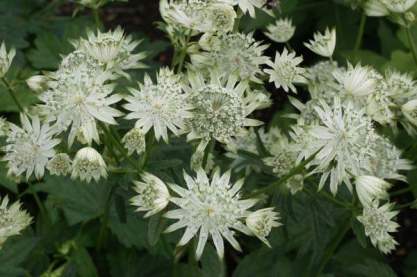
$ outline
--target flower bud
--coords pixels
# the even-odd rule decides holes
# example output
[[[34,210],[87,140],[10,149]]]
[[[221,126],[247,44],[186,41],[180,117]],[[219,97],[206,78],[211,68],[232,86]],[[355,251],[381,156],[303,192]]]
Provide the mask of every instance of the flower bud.
[[[372,176],[360,176],[356,178],[356,189],[359,199],[364,206],[370,204],[373,200],[377,200],[385,198],[388,196],[387,191],[391,186],[389,183],[379,178]]]
[[[129,155],[133,154],[135,151],[138,155],[145,151],[146,147],[145,135],[140,128],[134,128],[131,130],[123,137],[122,142],[127,150]]]
[[[35,92],[41,92],[47,88],[47,82],[48,78],[44,76],[40,75],[35,75],[26,80],[26,82],[29,88]]]
[[[401,110],[406,119],[409,121],[413,124],[417,126],[417,99],[416,99],[408,102],[401,107]]]
[[[277,221],[281,218],[279,218],[279,213],[274,211],[273,208],[264,208],[266,209],[261,209],[251,213],[246,219],[246,224],[250,231],[263,242],[268,246],[271,247],[269,243],[266,239],[273,227],[278,227],[283,225]]]
[[[102,177],[106,178],[107,176],[106,166],[105,162],[102,157],[94,148],[90,147],[86,147],[79,150],[76,155],[74,159],[73,164],[71,178],[79,178],[83,181],[90,182],[93,178],[96,182]]]
[[[14,58],[16,54],[16,51],[13,47],[8,53],[7,51],[5,43],[4,42],[1,44],[0,51],[0,78],[4,77],[6,73],[7,73]]]
[[[71,170],[71,164],[72,162],[69,156],[65,153],[60,153],[56,155],[48,162],[47,167],[47,168],[53,176],[54,175],[60,176],[60,175],[64,176],[68,174]]]

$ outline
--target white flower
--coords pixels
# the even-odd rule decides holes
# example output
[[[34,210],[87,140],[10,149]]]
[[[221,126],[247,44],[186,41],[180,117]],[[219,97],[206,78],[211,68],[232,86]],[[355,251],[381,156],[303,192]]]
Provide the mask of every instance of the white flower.
[[[141,176],[143,182],[134,181],[135,186],[134,188],[138,195],[134,196],[130,201],[132,205],[138,207],[135,211],[147,211],[144,217],[148,217],[153,215],[163,210],[169,203],[170,199],[170,195],[168,190],[164,182],[157,177],[149,173],[143,173]]]
[[[175,26],[177,24],[197,32],[227,32],[233,29],[236,13],[231,5],[220,3],[204,1],[190,1],[170,0],[172,1],[162,0],[160,4],[161,15],[167,23]]]
[[[267,64],[273,69],[264,69],[265,72],[270,75],[269,82],[274,82],[276,88],[278,89],[281,87],[287,92],[290,90],[294,92],[298,92],[293,84],[300,83],[304,83],[307,81],[303,75],[305,74],[305,69],[297,66],[303,61],[303,57],[296,57],[296,52],[289,52],[285,47],[281,55],[277,51],[274,62],[268,60]]]
[[[259,78],[263,73],[260,67],[267,62],[269,58],[263,55],[268,46],[254,40],[253,34],[229,33],[226,34],[221,34],[210,39],[211,42],[215,41],[214,46],[211,46],[206,53],[206,51],[191,55],[192,64],[198,68],[202,69],[207,68],[210,70],[216,70],[225,74],[226,75],[235,75],[242,80],[251,79],[249,80],[259,83],[263,83]],[[208,41],[207,35],[206,34],[203,38]]]
[[[190,140],[201,138],[213,138],[220,142],[225,143],[231,138],[241,134],[245,126],[254,126],[261,125],[259,121],[247,118],[248,115],[258,108],[259,103],[253,102],[251,97],[244,95],[248,88],[247,82],[242,82],[238,83],[236,77],[229,75],[227,79],[212,71],[210,80],[206,81],[202,75],[194,72],[189,72],[188,79],[191,86],[184,88],[189,96],[189,101],[192,106],[193,117],[189,119],[188,125],[191,130],[187,137]]]
[[[354,67],[349,63],[347,71],[343,72],[336,72],[333,74],[336,79],[343,87],[343,93],[349,96],[357,97],[366,96],[373,93],[375,89],[376,85],[376,80],[373,78],[371,69],[367,67],[364,67],[358,64]]]
[[[79,178],[80,180],[90,182],[93,178],[96,182],[102,177],[107,178],[107,173],[106,169],[107,167],[102,157],[94,148],[90,147],[86,147],[81,149],[77,152],[73,162],[71,178],[76,179],[74,178]]]
[[[85,140],[89,144],[93,141],[100,142],[97,127],[97,120],[109,124],[116,125],[117,123],[114,118],[123,114],[110,106],[122,100],[120,96],[116,94],[112,94],[115,84],[104,84],[112,76],[107,73],[100,71],[91,74],[91,76],[81,68],[79,71],[61,73],[57,74],[64,77],[57,76],[58,80],[52,84],[50,89],[38,96],[43,103],[40,107],[41,114],[45,116],[48,122],[55,122],[54,127],[57,131],[62,132],[71,127],[68,140],[69,145],[72,145],[76,136],[80,133]]]
[[[278,227],[282,225],[279,221],[280,217],[278,212],[275,212],[273,208],[264,208],[251,213],[247,216],[246,220],[246,224],[252,233],[268,246],[271,247],[269,243],[266,238],[274,227]]]
[[[386,72],[385,76],[387,93],[394,103],[400,106],[404,105],[406,103],[410,100],[417,98],[417,85],[415,81],[411,75],[407,73],[402,73],[395,71],[390,70]]]
[[[301,174],[298,174],[293,176],[288,180],[286,182],[286,188],[289,189],[290,193],[293,195],[294,195],[298,192],[303,190],[304,186],[304,181],[305,177]]]
[[[10,205],[9,204],[9,199],[7,195],[2,199],[0,198],[1,202],[0,207],[0,249],[5,241],[10,237],[21,233],[21,231],[31,224],[32,218],[27,212],[21,209],[21,203],[17,201]]]
[[[2,117],[0,117],[0,137],[3,137],[8,135],[10,131],[10,124],[7,120]]]
[[[86,53],[101,63],[104,64],[105,68],[128,78],[130,77],[123,71],[130,69],[144,68],[145,66],[141,61],[146,57],[146,53],[132,53],[135,49],[142,41],[134,41],[131,36],[125,36],[124,31],[118,26],[113,32],[111,31],[103,33],[98,30],[97,34],[91,31],[87,33],[87,39],[81,39],[73,43],[76,48]]]
[[[365,229],[365,233],[370,239],[373,245],[385,254],[390,253],[395,247],[397,243],[392,237],[389,233],[396,232],[399,226],[396,222],[392,220],[398,213],[398,211],[392,211],[392,204],[388,203],[379,207],[378,201],[376,200],[369,205],[365,206],[362,215],[356,218],[363,224]]]
[[[0,78],[3,78],[8,71],[16,54],[16,50],[13,48],[8,52],[7,52],[6,46],[4,42],[2,42],[0,49]]]
[[[388,10],[387,6],[382,3],[381,0],[367,0],[364,4],[363,8],[367,16],[374,17],[381,17],[389,15],[390,11]]]
[[[180,197],[172,197],[171,201],[180,208],[166,212],[165,217],[172,219],[177,219],[178,221],[167,228],[165,232],[172,232],[181,228],[186,228],[185,232],[178,244],[180,246],[187,244],[199,232],[198,242],[196,252],[197,260],[201,257],[206,243],[209,236],[212,238],[219,257],[223,259],[224,253],[224,246],[223,237],[237,250],[241,251],[240,246],[234,236],[234,229],[251,236],[251,232],[242,221],[249,215],[248,209],[254,206],[258,200],[252,199],[241,200],[239,196],[239,191],[243,184],[243,179],[234,184],[230,184],[230,172],[221,175],[218,169],[210,180],[202,169],[197,171],[196,179],[184,173],[187,189],[176,185],[171,185],[170,188],[176,192]]]
[[[47,89],[47,84],[48,78],[42,75],[35,75],[26,80],[26,82],[29,88],[35,92],[41,92],[46,89]]]
[[[391,12],[398,13],[404,13],[410,9],[416,2],[416,0],[381,0],[387,7]]]
[[[68,154],[64,153],[58,153],[60,154],[56,154],[49,162],[48,161],[47,168],[53,176],[54,175],[61,176],[59,175],[66,176],[72,169],[72,162]]]
[[[314,34],[314,40],[310,40],[309,43],[305,43],[304,45],[308,48],[315,53],[324,57],[328,57],[329,58],[333,55],[336,45],[336,29],[334,28],[333,27],[330,31],[327,27],[324,34],[322,34],[318,32]]]
[[[329,103],[332,102],[334,97],[340,94],[339,92],[342,86],[337,82],[333,76],[334,72],[343,72],[344,69],[338,66],[337,62],[327,60],[319,62],[311,67],[307,68],[306,74],[305,75],[308,81],[308,89],[310,93],[312,99],[322,99]]]
[[[123,137],[122,142],[127,150],[129,155],[133,154],[135,151],[138,155],[139,154],[143,153],[146,149],[146,144],[145,135],[143,131],[139,128],[136,128],[136,127],[127,132],[125,136]]]
[[[408,102],[401,106],[401,110],[406,119],[416,126],[417,126],[417,99],[415,99]]]
[[[293,25],[291,20],[287,18],[283,18],[285,19],[280,19],[278,20],[273,24],[268,25],[266,28],[267,28],[267,32],[265,32],[265,35],[275,42],[282,43],[288,42],[293,36],[295,32],[295,26]]]
[[[140,128],[146,134],[152,127],[157,141],[162,137],[166,143],[168,140],[168,129],[177,136],[183,131],[186,118],[193,116],[190,112],[191,107],[187,102],[187,96],[182,92],[181,77],[168,69],[161,69],[157,77],[157,82],[154,84],[148,75],[145,75],[144,84],[139,84],[139,90],[134,89],[130,89],[131,94],[125,98],[129,103],[123,106],[131,112],[125,117],[128,119],[137,119],[135,127]]]
[[[322,100],[319,105],[314,108],[320,120],[320,125],[314,125],[307,129],[307,134],[301,132],[298,137],[311,135],[311,137],[300,138],[307,141],[306,144],[299,144],[301,157],[307,158],[316,152],[319,151],[311,163],[313,165],[318,165],[314,172],[323,172],[319,186],[321,189],[330,175],[330,188],[333,194],[336,194],[339,185],[343,182],[350,187],[350,177],[362,175],[365,169],[370,170],[369,159],[377,155],[375,148],[376,142],[379,137],[374,130],[371,119],[365,115],[363,111],[353,106],[351,102],[341,103],[339,98],[335,98],[332,108]]]
[[[355,187],[358,195],[359,199],[364,206],[369,205],[373,200],[386,199],[388,196],[387,190],[391,187],[391,184],[377,177],[373,176],[369,176],[363,175],[365,176],[360,176],[356,177]]]
[[[48,124],[42,124],[37,116],[32,117],[32,122],[30,122],[27,116],[21,113],[21,120],[22,128],[10,123],[10,128],[11,130],[7,138],[7,145],[3,148],[6,153],[3,159],[8,162],[9,174],[19,176],[26,172],[26,178],[29,179],[33,172],[38,179],[43,177],[45,171],[45,167],[50,159],[55,155],[54,147],[61,141],[53,138],[53,132]]]

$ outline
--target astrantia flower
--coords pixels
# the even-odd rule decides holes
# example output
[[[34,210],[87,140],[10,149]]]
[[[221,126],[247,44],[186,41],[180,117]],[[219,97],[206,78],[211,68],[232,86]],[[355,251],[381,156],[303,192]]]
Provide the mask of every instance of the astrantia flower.
[[[305,43],[305,46],[315,53],[321,56],[330,58],[332,56],[335,49],[336,43],[336,30],[335,28],[331,29],[331,30],[327,28],[324,34],[318,32],[314,34],[314,40],[311,40],[307,43]]]
[[[336,72],[333,74],[336,79],[343,87],[343,93],[349,96],[354,97],[358,97],[365,96],[371,94],[375,90],[376,82],[372,75],[372,71],[369,67],[365,67],[358,64],[354,67],[349,63],[347,71],[343,72]]]
[[[320,125],[314,125],[307,129],[307,133],[301,133],[297,136],[311,136],[310,138],[306,137],[301,139],[307,140],[306,145],[300,144],[299,147],[300,155],[305,158],[311,157],[315,152],[319,151],[311,163],[318,166],[314,172],[323,172],[319,186],[320,188],[324,186],[326,180],[330,175],[330,188],[333,194],[337,193],[338,185],[343,182],[350,187],[350,183],[351,173],[355,176],[363,175],[365,169],[370,170],[369,159],[378,155],[375,152],[375,146],[378,136],[373,127],[371,119],[365,115],[363,111],[355,107],[351,102],[341,103],[339,98],[335,98],[334,103],[331,107],[322,100],[319,105],[315,107],[316,112],[320,120]]]
[[[276,88],[278,89],[281,87],[287,92],[290,90],[294,92],[298,92],[293,84],[300,83],[304,83],[307,81],[303,75],[305,74],[305,69],[297,66],[303,61],[303,57],[296,57],[296,52],[289,52],[285,47],[282,54],[276,53],[274,62],[268,60],[267,64],[273,69],[264,69],[265,72],[270,75],[269,81],[274,83]]]
[[[16,50],[13,48],[8,52],[7,52],[6,46],[4,42],[2,42],[0,49],[0,78],[4,77],[4,76],[8,71],[16,54]]]
[[[332,102],[334,97],[340,94],[341,86],[335,79],[333,76],[333,73],[339,74],[343,72],[343,68],[338,66],[337,62],[327,61],[322,61],[306,69],[306,73],[305,75],[307,79],[308,89],[313,100],[314,99],[322,99],[329,103]]]
[[[136,128],[136,127],[127,132],[125,136],[123,137],[122,142],[127,149],[129,155],[133,154],[135,151],[138,155],[145,151],[146,147],[146,143],[145,136],[144,132],[139,128]]]
[[[157,77],[157,81],[155,84],[147,74],[144,80],[144,84],[139,84],[139,90],[134,89],[130,89],[131,94],[125,98],[129,103],[123,106],[131,112],[125,117],[128,119],[137,119],[135,127],[140,128],[146,134],[152,127],[157,141],[162,137],[166,143],[168,140],[168,130],[178,136],[184,128],[185,120],[191,117],[190,111],[191,107],[187,102],[186,97],[182,90],[180,76],[175,74],[168,69],[161,69]]]
[[[230,76],[227,80],[213,72],[209,82],[205,80],[202,75],[191,71],[187,77],[191,86],[184,88],[189,96],[189,102],[192,107],[193,117],[188,120],[188,125],[191,131],[188,136],[189,140],[201,138],[213,138],[222,143],[227,143],[228,139],[237,135],[242,132],[245,126],[255,126],[260,125],[259,121],[247,118],[248,115],[258,108],[258,103],[250,103],[245,94],[249,85],[245,82],[238,83],[236,77]]]
[[[411,75],[407,73],[401,73],[397,71],[390,70],[386,72],[385,76],[387,93],[395,104],[402,106],[407,102],[412,99],[417,99],[417,85],[415,81]]]
[[[39,98],[43,103],[40,107],[41,114],[45,116],[48,122],[55,122],[54,127],[61,132],[71,127],[68,140],[70,146],[76,137],[80,132],[88,144],[94,141],[99,142],[99,136],[97,128],[97,120],[108,124],[116,125],[117,123],[114,118],[123,114],[110,106],[122,100],[120,96],[116,94],[112,94],[115,84],[104,84],[111,76],[107,73],[103,72],[99,72],[94,76],[90,76],[81,70],[70,74],[65,74],[65,81],[59,79],[50,89],[41,94]]]
[[[10,237],[16,235],[20,234],[21,231],[31,224],[32,218],[27,212],[21,209],[21,203],[17,201],[9,206],[9,199],[7,195],[2,199],[0,198],[1,202],[0,207],[0,249],[5,241]]]
[[[265,35],[275,42],[282,43],[288,42],[293,36],[295,32],[295,26],[293,25],[291,20],[287,18],[283,18],[285,19],[280,19],[278,20],[273,24],[268,25],[266,28],[267,28],[267,32],[265,32]]]
[[[365,12],[367,16],[374,17],[381,17],[389,15],[390,12],[385,4],[380,1],[382,0],[366,0],[363,6],[364,12]]]
[[[105,162],[102,157],[94,148],[90,147],[86,147],[81,149],[77,152],[73,162],[71,178],[78,178],[83,181],[90,182],[93,178],[96,182],[102,177],[107,178],[107,173],[106,169],[107,169]]]
[[[260,8],[264,6],[269,1],[265,0],[237,0],[239,7],[242,11],[244,13],[248,12],[251,17],[255,18],[255,8]]]
[[[197,32],[227,32],[233,29],[235,19],[237,15],[232,6],[233,5],[224,4],[219,1],[218,3],[209,1],[205,1],[195,0],[191,1],[183,0],[162,0],[160,4],[161,15],[167,23],[174,25],[178,24]]]
[[[134,189],[138,194],[131,199],[131,205],[138,207],[135,211],[147,211],[144,217],[148,217],[153,215],[163,210],[168,204],[170,200],[170,195],[168,190],[164,182],[157,177],[149,173],[144,173],[140,176],[143,182],[134,181],[135,185]]]
[[[41,92],[47,89],[47,84],[48,78],[45,76],[39,75],[35,75],[26,80],[26,82],[28,86],[32,91],[37,92]]]
[[[366,100],[366,111],[368,115],[372,117],[372,119],[379,123],[384,125],[389,124],[393,125],[393,123],[395,116],[395,112],[391,109],[396,106],[392,99],[389,95],[393,92],[389,90],[388,85],[384,78],[380,75],[379,78],[376,78],[376,85],[373,93],[369,94]]]
[[[212,238],[219,257],[223,258],[224,254],[224,246],[223,237],[237,250],[241,251],[240,246],[234,236],[234,230],[250,235],[251,231],[247,228],[243,222],[250,212],[247,210],[257,203],[257,199],[251,199],[241,200],[238,193],[243,184],[243,179],[234,184],[230,184],[230,172],[220,175],[218,169],[210,180],[202,169],[197,171],[196,179],[184,173],[187,189],[176,185],[171,185],[170,188],[176,192],[180,197],[172,197],[171,201],[180,208],[166,212],[165,217],[172,219],[177,219],[178,221],[167,228],[165,232],[172,232],[181,228],[186,228],[185,232],[178,245],[184,245],[190,241],[199,232],[196,254],[197,260],[201,257],[206,243],[209,236]]]
[[[374,176],[368,176],[360,176],[356,177],[355,184],[357,194],[359,199],[363,205],[368,205],[374,200],[384,199],[388,197],[387,191],[392,185],[382,179],[378,178]]]
[[[356,218],[363,224],[365,229],[365,233],[370,239],[373,245],[385,254],[389,253],[394,250],[397,243],[392,237],[389,233],[396,232],[399,226],[396,222],[392,220],[398,213],[398,211],[392,211],[392,204],[390,203],[385,204],[379,207],[378,200],[371,202],[371,204],[364,207],[362,215]]]
[[[387,7],[391,12],[398,13],[404,13],[410,9],[416,2],[416,0],[381,0]]]
[[[263,45],[253,39],[253,34],[230,33],[218,35],[215,39],[217,43],[205,52],[201,52],[191,56],[192,63],[199,68],[208,68],[211,70],[216,70],[225,74],[226,75],[235,75],[242,80],[251,80],[259,83],[263,82],[259,78],[263,73],[260,67],[268,61],[268,57],[263,55],[264,50],[268,48],[268,45]]]
[[[54,147],[61,141],[52,137],[54,133],[48,124],[42,124],[37,116],[32,117],[32,123],[25,114],[21,114],[21,120],[22,128],[10,123],[10,132],[7,138],[7,145],[3,148],[6,153],[3,159],[8,162],[9,174],[19,176],[25,173],[27,179],[34,173],[35,177],[39,179],[43,177],[47,163],[55,154]]]
[[[131,36],[125,36],[124,31],[119,27],[112,31],[103,33],[97,30],[97,34],[91,31],[87,33],[87,39],[82,39],[74,43],[74,46],[78,49],[90,55],[104,65],[106,69],[127,77],[129,76],[123,71],[130,69],[136,69],[146,67],[141,61],[146,57],[146,53],[132,53],[135,49],[142,41],[134,41]]]
[[[65,176],[69,173],[71,172],[72,166],[72,162],[68,154],[64,153],[58,153],[60,154],[56,154],[49,162],[48,161],[47,168],[52,175],[56,175],[61,176],[59,175]]]
[[[268,246],[271,247],[269,243],[266,238],[274,227],[278,227],[282,225],[279,221],[280,217],[278,212],[275,212],[273,208],[264,208],[266,209],[261,209],[251,213],[247,216],[246,220],[246,224],[250,231],[263,242]]]
[[[0,137],[3,137],[8,135],[10,131],[10,124],[7,120],[2,117],[0,117]]]

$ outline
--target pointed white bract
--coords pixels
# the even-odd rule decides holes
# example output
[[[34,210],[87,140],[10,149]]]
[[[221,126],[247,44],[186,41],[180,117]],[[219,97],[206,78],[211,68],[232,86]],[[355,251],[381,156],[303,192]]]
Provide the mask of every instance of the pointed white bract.
[[[72,168],[72,162],[68,154],[64,153],[60,153],[58,154],[57,154],[49,161],[47,165],[47,169],[49,170],[50,174],[60,176],[65,176],[69,174],[71,172]]]
[[[4,42],[3,41],[0,47],[0,78],[2,78],[5,76],[9,69],[11,65],[16,54],[16,51],[13,47],[8,53],[6,47],[6,46]]]
[[[272,247],[266,238],[270,233],[272,229],[278,227],[282,225],[279,221],[280,220],[279,213],[275,212],[273,208],[264,208],[251,213],[247,216],[246,220],[246,224],[250,231],[263,242],[268,246]]]
[[[146,141],[144,132],[139,128],[136,128],[136,127],[127,132],[125,136],[123,137],[122,142],[127,150],[128,150],[128,154],[131,155],[135,152],[139,154],[143,153],[146,149]]]
[[[305,46],[315,53],[321,56],[329,58],[332,57],[336,46],[336,29],[334,28],[331,29],[327,28],[323,34],[318,32],[314,34],[314,40],[310,40],[309,42],[304,44]]]
[[[369,95],[373,93],[376,87],[376,81],[373,75],[371,68],[363,66],[357,64],[355,67],[348,63],[347,71],[343,72],[335,72],[334,76],[339,83],[343,86],[343,93],[351,97],[360,97]]]
[[[274,62],[268,60],[267,64],[272,68],[263,70],[269,75],[269,82],[274,82],[276,89],[283,88],[287,92],[291,91],[296,93],[297,91],[295,84],[301,84],[306,83],[305,73],[305,69],[298,66],[304,59],[301,57],[296,57],[296,52],[289,52],[285,47],[281,54],[277,52],[275,58]]]
[[[22,230],[29,226],[32,222],[32,218],[26,211],[21,209],[21,203],[17,201],[10,205],[8,196],[4,196],[6,197],[0,198],[0,251],[2,246],[7,239],[12,236],[20,234]]]
[[[107,179],[107,167],[105,162],[100,154],[94,148],[90,147],[86,147],[81,149],[77,152],[73,162],[71,177],[72,179],[78,178],[82,181],[85,181],[89,183],[93,178],[97,183],[102,177]]]
[[[158,213],[164,209],[169,203],[170,199],[170,194],[164,182],[154,175],[147,173],[143,173],[141,176],[142,182],[134,181],[135,186],[134,189],[138,195],[134,196],[130,201],[132,205],[137,207],[136,211],[143,212],[141,211],[146,211],[145,218],[153,215]]]
[[[21,113],[21,121],[22,127],[10,123],[10,132],[7,137],[7,144],[3,149],[6,153],[2,160],[6,160],[9,174],[15,176],[25,175],[28,180],[33,173],[37,179],[43,178],[45,172],[45,168],[49,161],[55,154],[54,147],[60,143],[60,139],[53,139],[54,132],[48,124],[42,124],[38,117],[34,116],[30,119],[25,115]]]
[[[291,19],[285,18],[284,19],[280,19],[274,22],[274,24],[271,24],[266,27],[267,31],[265,34],[268,37],[272,40],[279,43],[285,43],[289,41],[293,36],[295,32],[296,28],[292,23]]]
[[[396,232],[399,226],[393,219],[398,213],[398,211],[392,211],[393,206],[390,202],[380,206],[377,200],[375,200],[368,205],[364,207],[363,214],[356,218],[363,224],[365,229],[365,233],[370,239],[373,245],[379,249],[382,253],[387,254],[394,250],[398,243],[395,241],[391,235],[391,233]]]
[[[382,4],[383,2],[389,10],[390,11],[394,13],[404,13],[410,9],[415,5],[416,1],[417,0],[381,0]]]
[[[369,205],[375,200],[386,199],[388,196],[387,190],[391,187],[391,184],[381,179],[374,176],[369,176],[365,175],[356,177],[355,184],[356,191],[359,199],[364,206]]]

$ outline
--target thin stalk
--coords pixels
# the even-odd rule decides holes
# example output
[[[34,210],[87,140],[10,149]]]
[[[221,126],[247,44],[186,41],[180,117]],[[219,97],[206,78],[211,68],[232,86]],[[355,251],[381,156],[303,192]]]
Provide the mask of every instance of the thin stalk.
[[[17,98],[16,93],[10,84],[5,77],[1,78],[1,79],[3,83],[7,89],[13,100],[18,108],[20,112],[24,113],[24,111],[23,107]]]
[[[28,181],[28,185],[30,189],[30,191],[33,196],[35,200],[36,204],[38,207],[43,218],[49,222],[49,219],[47,211],[41,200],[38,195],[36,191],[33,187],[33,184],[29,182]]]
[[[102,129],[107,137],[111,140],[113,145],[118,148],[118,149],[120,152],[129,163],[135,168],[136,168],[136,162],[128,155],[127,151],[120,142],[120,139],[116,138],[113,132],[111,132],[103,123],[102,128]]]
[[[410,187],[406,187],[408,188],[401,189],[390,193],[390,195],[391,197],[400,195],[411,191],[413,189]]]
[[[406,32],[410,46],[414,61],[416,64],[417,66],[417,49],[411,33],[411,31],[409,27],[406,28]]]
[[[415,201],[411,201],[411,202],[399,205],[398,205],[394,208],[397,210],[406,209],[404,208],[409,208],[411,206],[416,205],[417,207],[417,200],[413,200]]]
[[[203,158],[202,164],[203,168],[206,168],[209,160],[209,155],[213,153],[214,152],[215,144],[215,140],[213,139],[211,139],[206,148]]]
[[[98,251],[102,249],[106,241],[107,237],[107,228],[109,217],[111,205],[111,200],[116,186],[112,186],[110,190],[103,214],[102,220],[101,221],[101,225],[98,237],[96,244],[96,250]]]
[[[238,9],[237,14],[237,16],[234,24],[233,31],[235,33],[237,33],[239,30],[240,21],[243,15],[243,13],[241,9]]]
[[[154,133],[153,132],[149,132],[147,135],[146,146],[145,152],[141,155],[138,167],[138,172],[141,173],[144,169],[147,163],[149,154],[152,148],[155,141]]]
[[[333,203],[341,207],[348,209],[352,209],[353,207],[349,204],[343,202],[337,199],[325,191],[324,192],[323,190],[319,192],[319,196],[320,196]]]
[[[336,250],[348,231],[351,229],[351,220],[346,220],[345,224],[341,227],[336,235],[333,240],[327,248],[322,258],[318,267],[317,273],[313,276],[320,276],[325,267],[330,260]]]
[[[355,44],[354,49],[355,55],[360,48],[362,44],[363,36],[364,34],[367,17],[365,13],[362,13],[361,19],[357,35]]]
[[[100,29],[102,25],[100,18],[99,10],[97,7],[96,9],[92,9],[92,12],[96,26],[97,29]]]
[[[177,62],[176,60],[176,64],[178,64],[177,72],[181,72],[183,68],[186,56],[187,55],[188,45],[190,41],[192,32],[193,31],[189,31],[189,32],[186,36],[183,48],[182,48],[178,57],[179,61]]]

